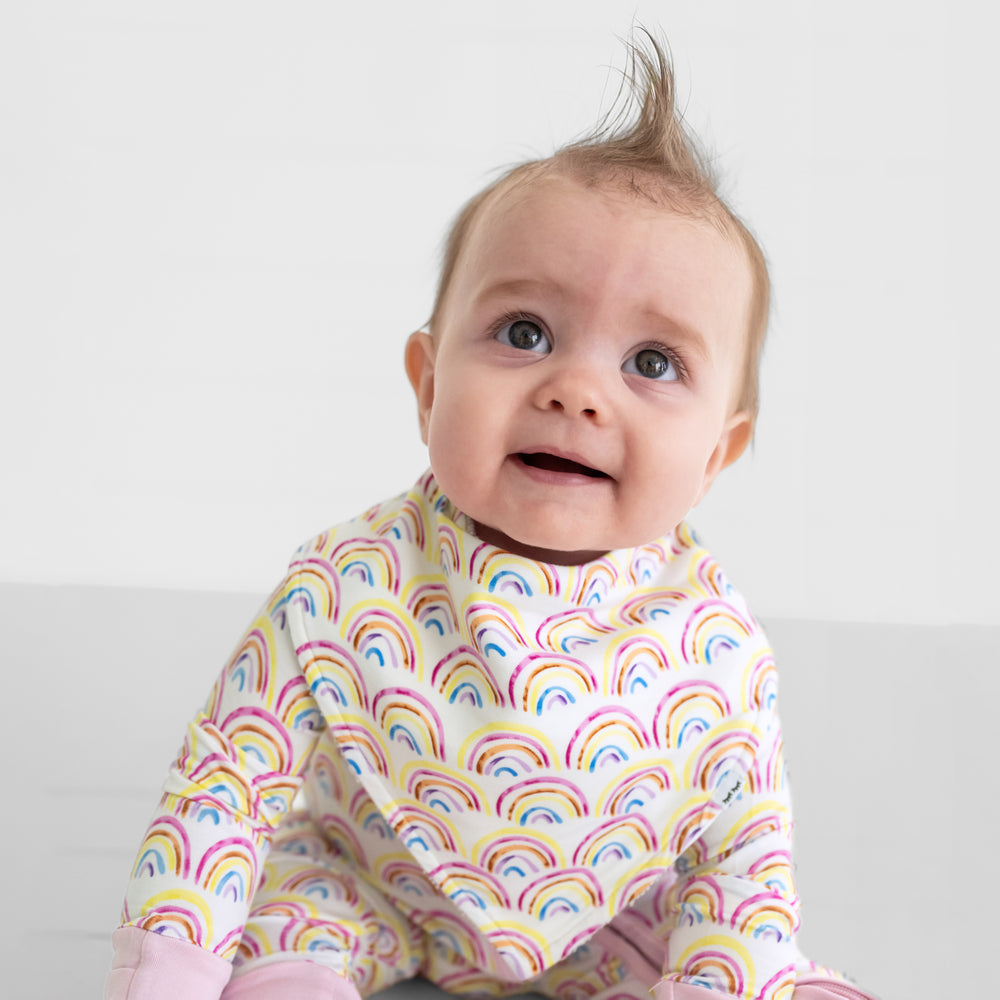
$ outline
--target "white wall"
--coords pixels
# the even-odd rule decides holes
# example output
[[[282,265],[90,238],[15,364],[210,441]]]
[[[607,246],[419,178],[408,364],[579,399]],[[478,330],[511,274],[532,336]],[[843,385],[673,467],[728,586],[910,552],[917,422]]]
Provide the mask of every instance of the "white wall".
[[[719,153],[734,203],[758,231],[773,263],[777,307],[763,375],[764,403],[755,452],[727,474],[693,520],[762,615],[909,622],[1000,622],[990,581],[998,558],[995,388],[1000,362],[995,286],[997,226],[994,47],[972,4],[905,2],[522,0],[486,3],[385,0],[379,4],[32,0],[0,11],[0,434],[0,579],[265,591],[295,545],[311,533],[407,486],[425,464],[400,360],[404,337],[427,317],[440,238],[456,208],[503,164],[540,153],[586,129],[615,88],[604,66],[618,64],[633,15],[670,37],[690,119]]]

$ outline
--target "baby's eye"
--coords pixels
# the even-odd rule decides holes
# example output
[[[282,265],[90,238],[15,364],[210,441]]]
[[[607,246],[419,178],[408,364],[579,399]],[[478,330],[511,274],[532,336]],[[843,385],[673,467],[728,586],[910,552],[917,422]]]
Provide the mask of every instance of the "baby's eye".
[[[540,353],[548,353],[551,349],[551,345],[547,336],[539,325],[531,320],[519,319],[505,324],[497,331],[496,339],[518,349]]]
[[[627,372],[640,375],[646,378],[662,381],[676,381],[680,379],[680,374],[674,362],[665,354],[659,350],[649,349],[643,349],[627,360],[622,368]]]

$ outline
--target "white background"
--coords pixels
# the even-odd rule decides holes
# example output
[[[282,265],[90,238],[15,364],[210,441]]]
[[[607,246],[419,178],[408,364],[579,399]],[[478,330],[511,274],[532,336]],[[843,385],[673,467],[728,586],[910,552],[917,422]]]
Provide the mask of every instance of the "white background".
[[[997,228],[994,37],[972,3],[610,0],[467,2],[170,2],[38,0],[4,6],[0,18],[0,429],[0,580],[266,592],[281,575],[287,555],[305,537],[407,487],[426,464],[400,359],[405,336],[428,317],[442,233],[460,205],[506,163],[545,153],[588,128],[612,96],[632,17],[669,37],[688,118],[718,155],[730,198],[759,234],[772,263],[777,305],[764,367],[762,413],[754,451],[723,477],[693,521],[761,616],[911,623],[1000,623],[992,580],[998,554],[995,391],[1000,354],[995,296]]]

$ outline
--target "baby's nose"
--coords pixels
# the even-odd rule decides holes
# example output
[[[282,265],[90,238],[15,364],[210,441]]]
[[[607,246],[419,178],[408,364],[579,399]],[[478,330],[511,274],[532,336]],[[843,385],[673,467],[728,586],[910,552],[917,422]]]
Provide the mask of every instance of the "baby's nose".
[[[536,399],[541,408],[556,410],[571,416],[581,416],[595,420],[603,416],[607,408],[607,394],[601,377],[581,366],[575,366],[561,371],[541,386]]]
[[[598,408],[594,405],[585,405],[570,398],[564,403],[562,399],[553,398],[550,404],[553,409],[561,410],[573,414],[579,413],[581,415],[589,417],[596,417],[598,413]],[[563,394],[564,399],[568,394]]]

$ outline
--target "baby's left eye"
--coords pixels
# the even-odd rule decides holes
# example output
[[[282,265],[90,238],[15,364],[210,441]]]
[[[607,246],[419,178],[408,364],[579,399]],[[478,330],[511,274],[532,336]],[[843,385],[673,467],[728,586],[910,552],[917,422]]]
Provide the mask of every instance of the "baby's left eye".
[[[643,349],[627,360],[622,369],[628,373],[637,374],[649,379],[663,381],[676,381],[680,379],[680,374],[674,362],[663,352],[653,349]]]
[[[551,342],[540,325],[532,320],[524,318],[518,318],[504,324],[495,334],[495,339],[515,348],[536,353],[549,353],[551,349]]]

